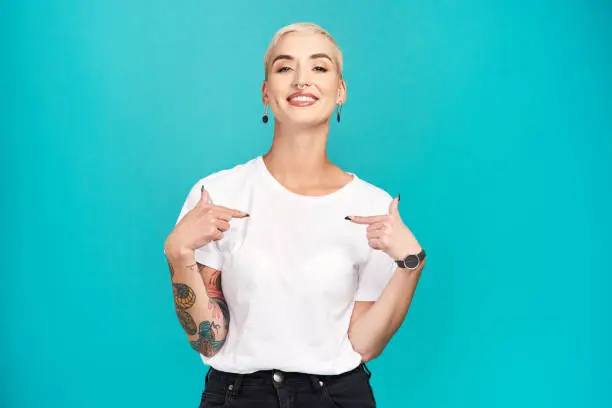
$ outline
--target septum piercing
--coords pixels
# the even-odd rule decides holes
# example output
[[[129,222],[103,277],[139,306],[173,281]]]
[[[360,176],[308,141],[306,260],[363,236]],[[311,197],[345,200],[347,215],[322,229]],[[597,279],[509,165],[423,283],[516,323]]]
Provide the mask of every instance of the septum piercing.
[[[303,88],[304,90],[307,85],[309,85],[311,84],[303,83],[298,82],[297,84],[296,82],[296,87],[301,90],[302,90]]]

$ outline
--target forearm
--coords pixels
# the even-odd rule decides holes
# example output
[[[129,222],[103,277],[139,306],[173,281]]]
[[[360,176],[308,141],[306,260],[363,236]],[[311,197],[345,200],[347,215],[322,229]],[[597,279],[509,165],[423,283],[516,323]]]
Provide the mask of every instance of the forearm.
[[[208,357],[215,355],[224,344],[227,334],[229,323],[229,314],[220,286],[220,271],[204,267],[196,262],[193,251],[186,253],[177,254],[167,252],[167,258],[170,270],[173,289],[175,308],[177,316],[190,342],[192,348]]]
[[[411,271],[397,268],[387,286],[378,299],[366,312],[350,325],[348,336],[354,349],[362,355],[363,361],[368,361],[377,357],[383,350],[391,338],[401,325],[406,315],[414,295],[425,262],[418,269]]]

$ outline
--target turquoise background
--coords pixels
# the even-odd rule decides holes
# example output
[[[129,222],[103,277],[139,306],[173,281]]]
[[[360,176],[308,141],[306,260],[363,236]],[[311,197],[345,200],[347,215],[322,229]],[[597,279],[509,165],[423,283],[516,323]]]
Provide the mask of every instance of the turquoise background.
[[[174,314],[169,278],[162,248],[190,187],[201,177],[264,153],[270,144],[272,127],[261,123],[260,91],[264,50],[277,28],[295,21],[314,21],[329,30],[343,48],[349,95],[341,124],[332,123],[329,150],[333,162],[394,194],[401,192],[403,218],[429,252],[429,261],[404,324],[381,357],[370,363],[373,384],[380,407],[611,407],[612,399],[611,233],[612,115],[612,5],[603,1],[529,1],[331,2],[79,1],[3,1],[0,12],[2,50],[1,105],[3,253],[1,406],[6,407],[195,407],[199,402],[206,367],[191,349]]]

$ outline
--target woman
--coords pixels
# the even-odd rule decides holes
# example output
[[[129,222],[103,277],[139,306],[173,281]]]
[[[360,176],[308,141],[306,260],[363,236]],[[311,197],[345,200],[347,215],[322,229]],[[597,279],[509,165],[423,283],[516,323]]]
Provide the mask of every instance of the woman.
[[[300,23],[282,28],[274,37],[264,58],[265,74],[262,90],[264,109],[263,123],[268,123],[268,105],[274,114],[274,139],[268,154],[204,178],[194,185],[164,246],[172,276],[177,315],[192,344],[209,368],[200,407],[375,407],[366,362],[378,356],[404,319],[424,265],[424,251],[399,216],[397,198],[330,163],[325,152],[330,119],[336,107],[338,121],[346,96],[346,84],[342,76],[342,55],[335,41],[325,30],[313,24]]]

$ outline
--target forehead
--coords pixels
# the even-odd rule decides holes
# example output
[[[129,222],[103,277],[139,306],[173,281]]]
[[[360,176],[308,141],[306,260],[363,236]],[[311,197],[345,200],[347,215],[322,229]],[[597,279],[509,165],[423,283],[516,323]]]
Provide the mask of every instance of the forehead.
[[[272,56],[280,54],[288,54],[293,56],[308,55],[319,53],[326,53],[331,56],[336,54],[336,49],[334,45],[327,37],[322,34],[310,32],[292,32],[282,36],[273,49]]]

